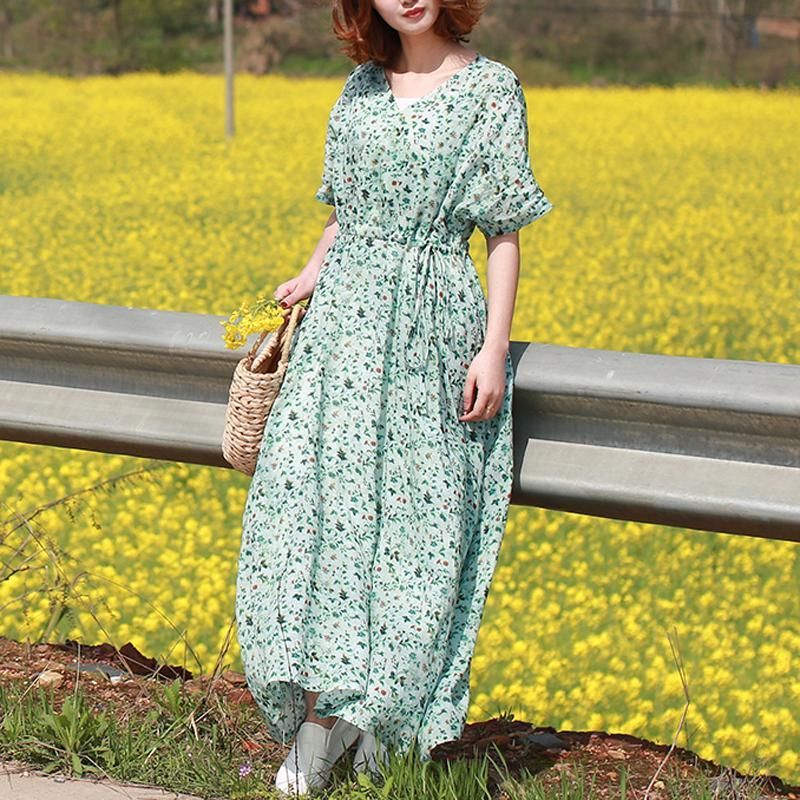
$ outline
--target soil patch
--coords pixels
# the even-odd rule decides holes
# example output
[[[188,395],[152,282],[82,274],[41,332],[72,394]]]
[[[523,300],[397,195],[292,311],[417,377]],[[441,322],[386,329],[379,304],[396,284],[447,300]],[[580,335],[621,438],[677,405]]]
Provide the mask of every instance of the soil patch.
[[[140,653],[130,642],[118,649],[109,644],[85,645],[69,640],[63,644],[49,643],[23,644],[0,636],[0,685],[18,684],[43,686],[52,690],[56,711],[79,681],[92,707],[127,722],[158,706],[153,698],[159,685],[179,678],[188,692],[214,694],[227,701],[221,705],[233,715],[239,706],[256,706],[242,674],[228,670],[216,675],[195,677],[183,667],[162,665]],[[593,775],[598,798],[619,796],[620,769],[626,768],[629,797],[640,799],[671,747],[630,735],[597,731],[574,731],[536,725],[508,716],[467,724],[460,739],[438,745],[431,753],[434,760],[470,759],[487,751],[500,751],[513,775],[539,773],[544,784],[561,785],[561,774],[575,774],[581,765],[590,781]],[[759,781],[762,800],[800,800],[800,786],[787,785],[778,776],[751,776],[702,758],[685,748],[674,747],[650,793],[651,800],[668,799],[665,776],[678,776],[687,781],[704,773],[722,789]],[[282,761],[289,749],[271,740],[265,731],[241,742],[243,753],[276,764]]]

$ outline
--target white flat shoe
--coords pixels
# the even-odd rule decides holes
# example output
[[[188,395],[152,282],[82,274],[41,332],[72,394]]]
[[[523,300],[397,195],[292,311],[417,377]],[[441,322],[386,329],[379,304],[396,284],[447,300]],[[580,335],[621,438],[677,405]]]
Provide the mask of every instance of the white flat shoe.
[[[368,769],[374,778],[380,777],[380,770],[378,764],[379,759],[386,766],[388,763],[388,753],[386,747],[378,742],[374,735],[370,731],[365,731],[360,734],[357,748],[353,760],[353,766],[356,772],[364,772]]]
[[[318,723],[305,721],[300,725],[289,753],[276,774],[275,786],[279,791],[292,796],[307,794],[311,789],[320,788],[326,785],[336,760],[343,755],[356,740],[361,732],[359,728],[338,717],[330,729]]]

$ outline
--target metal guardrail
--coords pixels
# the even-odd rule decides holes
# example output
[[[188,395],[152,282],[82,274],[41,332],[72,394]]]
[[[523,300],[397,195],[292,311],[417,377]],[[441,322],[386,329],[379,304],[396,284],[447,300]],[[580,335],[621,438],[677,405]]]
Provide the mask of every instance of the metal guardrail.
[[[800,542],[800,365],[616,352],[512,341],[511,352],[516,372],[514,393],[515,471],[511,502],[599,516]],[[245,350],[227,351],[222,342],[222,317],[36,298],[2,296],[0,300],[0,439],[227,467],[220,451],[224,412],[232,371]]]

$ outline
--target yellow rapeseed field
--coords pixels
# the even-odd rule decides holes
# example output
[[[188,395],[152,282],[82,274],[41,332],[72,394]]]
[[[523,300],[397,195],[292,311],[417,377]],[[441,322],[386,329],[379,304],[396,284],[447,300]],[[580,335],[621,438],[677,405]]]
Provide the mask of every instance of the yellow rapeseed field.
[[[749,89],[528,89],[534,172],[557,210],[521,233],[522,270],[512,338],[588,347],[800,363],[800,168],[797,157],[800,106],[796,92],[759,93]],[[341,87],[342,79],[238,78],[238,135],[231,145],[223,140],[222,79],[207,76],[146,74],[80,80],[0,74],[0,292],[225,315],[242,301],[296,274],[310,255],[330,210],[312,197],[319,183],[327,112]],[[470,721],[507,709],[539,725],[625,732],[669,743],[685,700],[666,634],[677,629],[693,704],[678,744],[743,770],[767,769],[795,782],[800,781],[800,556],[797,544],[605,520],[514,506],[474,657]],[[47,510],[35,522],[64,549],[63,573],[24,571],[0,585],[3,635],[39,636],[51,615],[50,603],[65,595],[72,611],[53,632],[89,643],[108,639],[198,670],[210,670],[230,624],[246,477],[232,471],[170,464],[146,480],[91,495],[83,511]],[[132,458],[4,443],[0,445],[0,493],[4,518],[144,463]],[[477,231],[471,248],[485,285],[485,247]],[[18,598],[44,580],[51,588],[23,602]],[[234,643],[232,667],[242,667]]]

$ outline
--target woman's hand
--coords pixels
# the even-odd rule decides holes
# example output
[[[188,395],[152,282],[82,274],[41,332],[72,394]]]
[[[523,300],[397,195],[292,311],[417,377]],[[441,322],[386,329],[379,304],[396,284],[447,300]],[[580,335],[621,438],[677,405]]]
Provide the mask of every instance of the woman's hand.
[[[276,289],[273,296],[279,301],[284,308],[289,308],[297,302],[310,297],[313,292],[317,282],[319,270],[307,267],[297,276],[279,285]]]
[[[505,392],[505,357],[507,352],[505,348],[492,347],[485,344],[471,362],[467,373],[463,396],[463,405],[465,413],[458,417],[460,421],[472,421],[487,420],[493,417],[500,408]],[[477,388],[477,398],[474,396]]]

